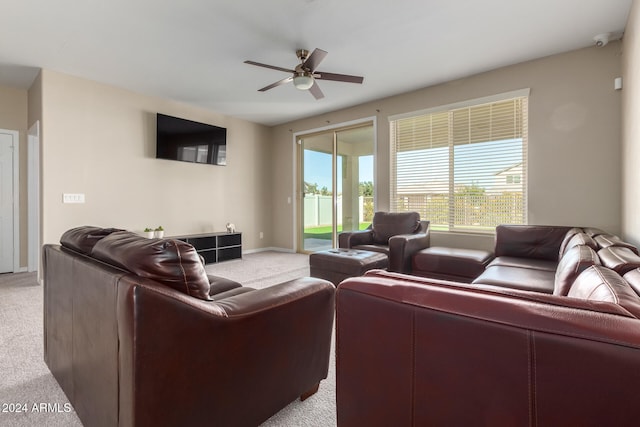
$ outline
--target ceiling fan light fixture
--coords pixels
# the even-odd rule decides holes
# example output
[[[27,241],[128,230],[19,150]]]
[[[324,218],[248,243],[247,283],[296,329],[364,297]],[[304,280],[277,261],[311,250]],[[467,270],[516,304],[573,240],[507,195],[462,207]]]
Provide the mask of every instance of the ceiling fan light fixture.
[[[263,92],[288,83],[293,83],[295,88],[303,91],[307,91],[317,100],[324,98],[324,94],[314,80],[326,80],[361,84],[364,78],[360,76],[356,76],[318,71],[317,68],[327,54],[324,50],[315,48],[310,56],[306,50],[299,49],[296,53],[300,62],[294,69],[289,69],[248,60],[243,62],[248,64],[289,73],[289,76],[257,90]]]
[[[293,83],[296,88],[300,90],[306,90],[310,89],[313,85],[314,83],[314,79],[311,75],[305,74],[297,74],[297,75],[293,77]]]

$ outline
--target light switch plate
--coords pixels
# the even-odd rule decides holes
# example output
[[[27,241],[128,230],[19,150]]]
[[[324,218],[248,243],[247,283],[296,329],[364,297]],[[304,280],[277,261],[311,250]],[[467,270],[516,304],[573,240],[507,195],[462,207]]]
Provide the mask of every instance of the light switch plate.
[[[63,193],[63,203],[85,203],[85,195],[82,193]]]

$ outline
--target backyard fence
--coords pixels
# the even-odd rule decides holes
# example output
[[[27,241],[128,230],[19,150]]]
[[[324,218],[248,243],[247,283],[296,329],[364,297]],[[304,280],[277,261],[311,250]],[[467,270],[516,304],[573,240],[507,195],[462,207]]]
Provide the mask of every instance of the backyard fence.
[[[397,197],[395,211],[415,211],[419,213],[421,218],[429,220],[433,229],[446,229],[450,227],[466,227],[491,229],[500,224],[521,224],[525,222],[525,203],[522,193],[512,192],[492,195],[486,194],[471,195],[465,194],[456,194],[453,205],[449,202],[449,194],[404,194]]]
[[[307,228],[322,226],[327,226],[332,224],[332,219],[333,197],[329,195],[325,196],[321,195],[315,195],[307,194],[304,198],[304,227]],[[359,223],[371,221],[373,214],[373,197],[369,197],[359,196],[359,214],[358,212]],[[342,225],[343,212],[342,207],[342,196],[337,196],[337,225]]]

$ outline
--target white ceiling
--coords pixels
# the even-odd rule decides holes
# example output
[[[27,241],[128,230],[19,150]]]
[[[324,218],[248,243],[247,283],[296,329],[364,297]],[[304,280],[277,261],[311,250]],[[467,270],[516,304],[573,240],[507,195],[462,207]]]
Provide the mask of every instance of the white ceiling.
[[[319,114],[524,61],[593,45],[595,35],[607,32],[622,35],[632,0],[398,0],[391,1],[343,0],[0,0],[3,20],[0,29],[0,84],[28,88],[41,67],[128,89],[139,93],[182,101],[227,115],[270,125]],[[326,98],[316,101],[310,93],[296,90],[291,83],[263,92],[256,90],[285,77],[286,73],[245,64],[246,59],[291,69],[298,63],[294,51],[299,48],[321,48],[329,53],[318,69],[327,72],[365,76],[363,85],[328,81],[319,82]]]

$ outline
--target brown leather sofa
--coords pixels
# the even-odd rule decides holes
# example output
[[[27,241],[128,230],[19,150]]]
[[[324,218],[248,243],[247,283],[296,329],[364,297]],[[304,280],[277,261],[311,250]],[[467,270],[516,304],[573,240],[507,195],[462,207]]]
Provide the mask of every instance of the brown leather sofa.
[[[232,281],[207,275],[195,249],[186,243],[170,239],[145,239],[130,232],[81,226],[63,234],[60,245],[47,244],[43,248],[44,280],[44,358],[49,368],[71,402],[84,425],[91,426],[256,426],[299,397],[305,398],[314,393],[327,375],[333,323],[335,287],[323,279],[302,278],[263,289],[246,288]]]
[[[410,272],[412,256],[420,250],[430,246],[430,228],[429,221],[421,221],[419,213],[415,212],[375,212],[372,223],[368,229],[359,231],[343,232],[338,235],[339,248],[360,250],[384,253],[389,257],[388,270],[398,272]]]
[[[636,426],[640,417],[640,407],[637,402],[637,387],[640,375],[640,269],[632,269],[622,277],[612,270],[600,265],[592,265],[577,276],[565,296],[487,285],[472,285],[373,270],[364,276],[343,281],[337,289],[336,314],[337,419],[339,426],[535,426]]]
[[[592,265],[604,265],[622,275],[631,270],[640,266],[640,258],[636,247],[598,228],[531,225],[501,225],[496,228],[494,258],[486,268],[472,283],[520,289],[559,295],[567,295],[573,281],[583,270]]]
[[[536,225],[500,225],[496,228],[494,252],[455,248],[431,247],[418,251],[413,255],[411,274],[424,277],[460,282],[491,285],[561,295],[566,295],[570,285],[577,275],[588,266],[601,264],[623,275],[629,270],[640,267],[640,258],[636,247],[598,228]]]

